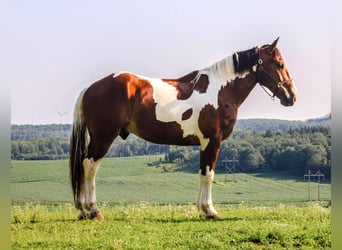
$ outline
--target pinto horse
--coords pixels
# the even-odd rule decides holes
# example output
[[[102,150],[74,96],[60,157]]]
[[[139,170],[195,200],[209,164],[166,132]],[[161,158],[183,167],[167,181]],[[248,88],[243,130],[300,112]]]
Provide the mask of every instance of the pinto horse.
[[[118,136],[124,139],[131,133],[154,143],[176,145],[200,145],[200,187],[198,199],[198,207],[200,215],[204,215],[208,218],[220,218],[212,203],[212,185],[217,158],[221,142],[231,134],[237,118],[238,109],[257,83],[271,91],[270,96],[279,98],[282,105],[291,107],[297,99],[297,90],[279,50],[276,47],[279,37],[272,44],[237,52],[203,69],[194,71],[177,79],[159,79],[146,77],[126,72],[112,74],[94,83],[89,87],[83,90],[79,96],[75,107],[73,127],[70,143],[70,175],[75,207],[80,210],[79,219],[91,218],[104,219],[96,204],[95,183],[95,176],[102,160],[113,141]]]

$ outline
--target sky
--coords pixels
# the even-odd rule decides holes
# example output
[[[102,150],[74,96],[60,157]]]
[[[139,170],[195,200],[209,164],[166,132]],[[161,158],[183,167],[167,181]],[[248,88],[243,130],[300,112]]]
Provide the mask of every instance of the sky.
[[[331,49],[332,43],[330,10],[331,6],[325,1],[288,1],[284,2],[268,1],[197,1],[193,0],[151,1],[126,0],[110,1],[70,1],[66,0],[52,1],[39,0],[25,1],[12,0],[1,3],[3,11],[1,19],[1,39],[0,44],[2,48],[0,64],[2,74],[0,83],[9,86],[11,95],[11,124],[33,124],[72,123],[74,105],[81,90],[98,80],[114,72],[127,71],[151,77],[176,78],[197,69],[203,68],[235,52],[270,43],[279,36],[278,46],[300,93],[297,101],[293,107],[283,107],[277,99],[273,102],[258,84],[240,108],[238,118],[263,118],[297,120],[323,116],[331,111]]]

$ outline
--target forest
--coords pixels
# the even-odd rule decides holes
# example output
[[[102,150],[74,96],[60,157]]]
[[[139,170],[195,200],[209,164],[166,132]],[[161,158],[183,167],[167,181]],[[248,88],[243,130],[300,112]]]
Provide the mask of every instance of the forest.
[[[236,160],[236,172],[254,172],[283,171],[296,176],[303,176],[309,169],[313,172],[320,171],[329,179],[331,175],[331,128],[329,122],[308,122],[256,119],[239,120],[231,136],[221,144],[220,154],[217,163],[217,171],[225,171],[223,159]],[[65,124],[54,124],[50,125],[12,125],[11,141],[11,160],[52,160],[68,158],[69,148],[69,138],[71,131],[71,125]],[[131,134],[125,141],[118,137],[107,153],[106,157],[126,157],[136,155],[151,155],[151,164],[170,168],[174,167],[179,171],[198,171],[199,155],[199,147],[194,146],[188,147],[161,145],[153,144],[138,138]]]

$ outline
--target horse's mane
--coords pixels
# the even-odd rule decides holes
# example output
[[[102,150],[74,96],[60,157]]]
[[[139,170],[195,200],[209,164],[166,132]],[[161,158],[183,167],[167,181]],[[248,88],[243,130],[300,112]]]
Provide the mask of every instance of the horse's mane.
[[[236,73],[241,73],[247,70],[250,70],[257,62],[259,58],[258,48],[256,47],[253,48],[248,50],[246,50],[234,53],[233,55],[234,69]]]
[[[201,70],[196,70],[181,77],[176,79],[162,79],[168,81],[174,81],[191,83],[196,85],[198,81],[202,74],[208,75],[213,78],[219,78],[224,79],[227,81],[234,79],[238,76],[242,77],[247,74],[250,69],[257,64],[259,57],[258,47],[254,47],[254,48],[242,51],[235,52],[235,53],[213,64],[212,65]]]
[[[258,52],[258,48],[254,46],[254,48],[247,50],[236,52],[234,54],[227,57],[215,63],[209,67],[204,69],[204,71],[207,71],[212,77],[223,78],[228,81],[234,79],[237,75],[242,76],[248,72],[253,66],[257,64],[257,61],[259,57]]]

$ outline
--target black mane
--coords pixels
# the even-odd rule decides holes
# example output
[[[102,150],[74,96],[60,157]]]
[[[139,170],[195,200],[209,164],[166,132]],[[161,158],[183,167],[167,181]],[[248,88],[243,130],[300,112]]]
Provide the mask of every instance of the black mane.
[[[256,47],[253,48],[248,50],[241,51],[234,53],[233,57],[234,69],[235,73],[241,73],[247,70],[250,70],[257,62],[259,58],[258,52],[258,48]]]

